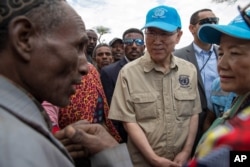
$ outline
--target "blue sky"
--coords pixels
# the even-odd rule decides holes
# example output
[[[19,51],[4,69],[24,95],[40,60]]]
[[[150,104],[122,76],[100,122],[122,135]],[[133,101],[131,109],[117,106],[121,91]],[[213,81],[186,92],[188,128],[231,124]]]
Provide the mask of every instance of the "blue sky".
[[[237,5],[243,6],[250,2],[247,0],[239,0],[234,4],[230,4],[226,3],[216,4],[211,1],[213,0],[68,0],[72,7],[77,11],[84,21],[87,29],[102,25],[111,29],[111,33],[107,34],[102,37],[107,43],[114,37],[118,37],[121,38],[122,34],[126,29],[134,27],[139,29],[143,27],[145,22],[145,18],[148,11],[149,10],[154,7],[162,4],[174,7],[176,8],[180,16],[182,21],[182,25],[183,35],[180,42],[176,47],[182,47],[191,43],[192,41],[192,36],[188,29],[189,23],[189,19],[192,13],[200,9],[205,8],[209,8],[213,10],[216,15],[220,18],[220,24],[226,24],[235,17],[238,13],[237,9]]]

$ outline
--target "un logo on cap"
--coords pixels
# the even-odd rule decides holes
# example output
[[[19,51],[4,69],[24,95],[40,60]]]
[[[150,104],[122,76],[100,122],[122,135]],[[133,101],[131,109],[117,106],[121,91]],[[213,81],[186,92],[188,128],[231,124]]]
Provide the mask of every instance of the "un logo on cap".
[[[156,18],[165,18],[166,17],[165,14],[167,11],[167,10],[163,8],[159,8],[155,10],[153,17]]]

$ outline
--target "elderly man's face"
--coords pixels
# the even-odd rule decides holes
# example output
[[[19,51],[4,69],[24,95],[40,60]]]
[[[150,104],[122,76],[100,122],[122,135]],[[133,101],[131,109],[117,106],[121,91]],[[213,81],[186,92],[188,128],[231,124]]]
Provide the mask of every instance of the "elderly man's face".
[[[29,72],[27,69],[25,75],[23,79],[26,81],[27,87],[31,94],[41,101],[45,100],[59,106],[64,106],[68,104],[70,96],[75,93],[75,85],[80,83],[81,79],[81,74],[86,74],[88,69],[87,67],[87,63],[84,51],[87,44],[87,35],[85,31],[85,27],[83,22],[73,9],[66,3],[62,2],[65,8],[67,15],[64,22],[57,27],[55,31],[51,32],[49,36],[44,38],[41,34],[36,37],[34,46],[35,48],[32,54],[32,59],[29,65]]]
[[[182,31],[178,30],[175,32],[167,32],[157,28],[156,28],[151,27],[146,29],[146,47],[148,51],[150,54],[152,60],[156,63],[161,64],[169,60],[172,52],[174,50],[176,43],[177,45],[182,35]]]
[[[231,37],[226,35],[222,35],[219,49],[219,53],[218,70],[220,76],[221,82],[221,88],[225,91],[231,92],[231,91],[236,93],[239,94],[243,94],[249,91],[250,91],[250,77],[249,73],[250,69],[250,51],[249,49],[250,45],[250,41],[248,40],[244,40]]]

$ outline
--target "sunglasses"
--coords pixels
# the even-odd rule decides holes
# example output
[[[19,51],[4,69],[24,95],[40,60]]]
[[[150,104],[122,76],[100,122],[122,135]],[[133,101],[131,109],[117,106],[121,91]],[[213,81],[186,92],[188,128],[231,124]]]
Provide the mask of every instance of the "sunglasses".
[[[250,12],[248,11],[250,8],[250,3],[247,5],[243,8],[242,9],[239,5],[238,8],[238,9],[242,17],[248,26],[250,27]]]
[[[141,46],[144,45],[144,40],[140,39],[125,39],[124,38],[123,43],[130,46],[133,45],[134,42],[137,46]]]
[[[209,17],[211,18],[207,18],[199,20],[196,24],[199,23],[199,25],[208,24],[218,24],[219,20],[219,18],[217,17]]]

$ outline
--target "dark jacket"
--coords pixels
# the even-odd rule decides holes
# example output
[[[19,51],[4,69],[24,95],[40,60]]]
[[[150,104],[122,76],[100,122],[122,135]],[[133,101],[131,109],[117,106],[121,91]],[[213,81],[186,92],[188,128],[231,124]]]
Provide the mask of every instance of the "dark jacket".
[[[116,82],[119,72],[124,65],[127,64],[127,61],[124,56],[122,59],[116,62],[102,68],[101,73],[101,80],[104,90],[109,106],[110,106]]]
[[[104,90],[109,106],[110,106],[112,98],[116,83],[118,75],[122,67],[126,64],[127,64],[127,61],[124,56],[122,59],[114,63],[107,66],[103,67],[100,74],[101,74],[101,80]],[[126,142],[127,142],[127,133],[124,128],[121,122],[113,120],[114,121],[112,121],[114,125],[122,139],[121,143]]]

